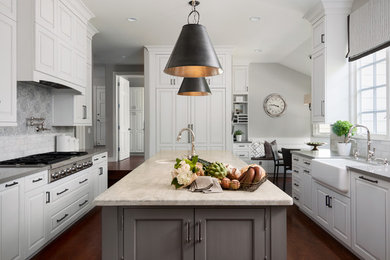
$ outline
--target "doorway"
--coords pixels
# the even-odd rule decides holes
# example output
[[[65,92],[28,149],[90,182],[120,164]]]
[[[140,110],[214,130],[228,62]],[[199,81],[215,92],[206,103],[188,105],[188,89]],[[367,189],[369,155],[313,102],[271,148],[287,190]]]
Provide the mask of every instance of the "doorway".
[[[106,144],[106,114],[105,110],[106,102],[106,95],[105,86],[98,86],[94,87],[94,112],[94,130],[95,146],[105,146]]]

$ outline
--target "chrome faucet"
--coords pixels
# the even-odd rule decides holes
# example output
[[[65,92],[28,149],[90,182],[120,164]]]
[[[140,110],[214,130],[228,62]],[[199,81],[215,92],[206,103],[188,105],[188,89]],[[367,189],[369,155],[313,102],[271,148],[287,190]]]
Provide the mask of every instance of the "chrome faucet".
[[[177,141],[180,141],[182,137],[182,134],[184,131],[188,131],[191,135],[191,145],[192,143],[191,157],[195,156],[197,155],[195,151],[195,135],[192,129],[188,128],[184,128],[182,129],[181,129],[177,137]]]
[[[373,150],[371,150],[371,135],[369,129],[365,126],[357,124],[355,124],[350,128],[348,133],[346,137],[345,138],[345,143],[349,142],[351,139],[353,130],[358,127],[360,127],[366,129],[367,133],[367,156],[366,160],[370,162],[373,158],[375,153],[375,149]]]

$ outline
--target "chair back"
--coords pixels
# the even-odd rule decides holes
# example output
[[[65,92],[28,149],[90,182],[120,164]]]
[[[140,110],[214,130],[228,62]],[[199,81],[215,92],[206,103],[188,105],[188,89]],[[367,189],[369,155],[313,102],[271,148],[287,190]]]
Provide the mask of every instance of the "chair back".
[[[292,167],[292,156],[291,151],[296,151],[301,149],[292,149],[282,148],[282,154],[284,163],[286,167]]]
[[[272,145],[272,152],[273,160],[274,162],[278,162],[279,158],[277,145]]]

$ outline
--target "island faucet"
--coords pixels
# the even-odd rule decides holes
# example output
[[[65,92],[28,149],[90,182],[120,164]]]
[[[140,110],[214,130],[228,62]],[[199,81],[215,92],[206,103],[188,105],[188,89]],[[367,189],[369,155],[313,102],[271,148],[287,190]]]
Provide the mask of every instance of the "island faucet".
[[[188,131],[191,135],[191,142],[192,146],[191,153],[191,157],[195,156],[197,155],[195,151],[195,135],[192,129],[188,128],[185,128],[181,129],[177,137],[177,141],[180,141],[182,137],[182,133],[185,131]]]
[[[366,129],[367,133],[367,156],[366,160],[370,162],[374,156],[375,152],[375,148],[374,150],[371,150],[371,135],[369,130],[367,126],[356,124],[350,128],[348,133],[346,137],[345,138],[345,143],[349,142],[351,139],[353,130],[358,127]]]

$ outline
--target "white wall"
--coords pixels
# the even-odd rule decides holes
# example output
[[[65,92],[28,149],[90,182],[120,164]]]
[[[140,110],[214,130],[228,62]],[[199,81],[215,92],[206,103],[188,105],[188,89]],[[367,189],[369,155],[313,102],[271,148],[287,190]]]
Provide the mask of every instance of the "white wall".
[[[311,134],[311,127],[310,112],[307,105],[303,105],[304,95],[311,93],[311,78],[308,76],[279,64],[271,63],[254,63],[249,66],[249,139],[263,138],[268,139],[280,137],[289,138],[310,138]],[[279,118],[272,118],[266,115],[263,109],[263,101],[270,93],[277,93],[283,96],[287,103],[287,109],[284,115]]]

